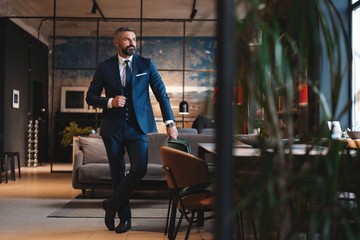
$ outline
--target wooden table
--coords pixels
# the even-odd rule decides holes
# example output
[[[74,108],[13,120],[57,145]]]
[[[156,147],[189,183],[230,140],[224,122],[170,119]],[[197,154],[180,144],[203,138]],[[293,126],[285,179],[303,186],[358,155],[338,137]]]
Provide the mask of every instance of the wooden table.
[[[264,162],[265,159],[277,159],[272,157],[272,153],[274,153],[274,149],[263,150],[259,148],[254,148],[248,145],[244,144],[234,144],[233,148],[233,152],[234,170],[233,174],[258,174],[264,170],[263,168],[269,166],[270,162]],[[315,158],[320,158],[326,156],[328,152],[328,148],[321,146],[315,146],[303,144],[294,144],[289,148],[285,148],[284,151],[286,158],[291,155],[293,159],[292,165],[295,171],[299,170],[303,165],[306,162],[310,161]],[[208,154],[216,155],[216,143],[198,143],[198,157],[205,160],[205,155]]]
[[[303,144],[294,144],[289,148],[285,148],[285,154],[290,154],[298,156],[305,155],[315,156],[322,155],[326,155],[328,151],[327,147],[318,146],[314,146]],[[261,148],[254,148],[248,145],[244,144],[235,144],[233,147],[233,156],[238,159],[244,158],[259,157],[261,156]],[[216,143],[198,143],[198,157],[204,159],[205,159],[205,154],[208,153],[212,154],[216,154]],[[273,152],[273,149],[266,150],[270,153]]]
[[[270,156],[268,159],[266,156],[266,152],[275,152],[271,149],[266,150],[263,153],[261,149],[250,147],[246,145],[233,145],[233,157],[236,182],[236,188],[240,193],[241,196],[247,196],[247,193],[251,193],[257,188],[260,192],[267,183],[267,176],[262,174],[264,170],[267,171],[271,165],[271,162],[264,161],[270,159],[275,159]],[[327,147],[319,146],[314,146],[302,144],[294,144],[289,148],[285,148],[284,151],[285,155],[291,154],[294,160],[292,163],[292,170],[296,172],[305,169],[311,168],[314,161],[314,173],[317,177],[321,176],[316,173],[318,169],[320,174],[324,174],[323,179],[327,180],[327,172],[321,166],[329,158],[330,160],[332,156],[328,156],[329,150]],[[341,161],[344,169],[338,178],[349,176],[355,177],[355,179],[343,180],[339,180],[340,185],[338,189],[340,193],[339,198],[342,202],[346,201],[350,204],[359,205],[360,201],[350,197],[353,195],[360,196],[360,189],[351,189],[355,190],[355,194],[346,195],[349,191],[349,186],[360,183],[360,175],[358,178],[356,173],[358,170],[360,165],[360,161]],[[213,143],[198,143],[198,157],[204,159],[206,154],[212,154],[216,155],[216,145]],[[300,185],[293,185],[291,181],[289,186],[309,186],[310,189],[313,184],[313,179],[311,178],[307,179],[305,174],[305,178],[295,179],[295,183]],[[305,202],[300,202],[299,206],[308,206],[309,200],[305,198],[293,198],[296,200],[301,200]],[[324,158],[325,161],[315,161],[318,159]],[[304,190],[295,190],[299,193]],[[348,151],[355,151],[353,148]],[[358,158],[354,158],[355,160],[359,160]],[[349,168],[352,172],[348,172]],[[294,196],[302,195],[302,193]],[[310,164],[303,164],[306,162]]]

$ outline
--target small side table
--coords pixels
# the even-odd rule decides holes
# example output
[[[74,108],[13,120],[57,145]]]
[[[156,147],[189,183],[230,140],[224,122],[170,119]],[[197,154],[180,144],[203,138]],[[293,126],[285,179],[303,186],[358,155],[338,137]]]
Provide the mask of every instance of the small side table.
[[[8,178],[8,174],[9,164],[10,166],[10,179],[14,181],[16,180],[15,173],[15,157],[17,157],[18,173],[20,179],[21,177],[21,172],[20,157],[20,153],[18,152],[1,152],[0,154],[1,162],[0,162],[2,167],[4,167],[5,177],[5,181],[7,184]]]

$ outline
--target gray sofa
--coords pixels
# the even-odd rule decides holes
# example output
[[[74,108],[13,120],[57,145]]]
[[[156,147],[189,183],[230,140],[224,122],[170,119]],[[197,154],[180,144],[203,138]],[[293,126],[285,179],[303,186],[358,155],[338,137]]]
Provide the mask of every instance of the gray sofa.
[[[86,190],[89,189],[93,191],[97,189],[111,189],[111,178],[104,144],[100,136],[96,134],[94,134],[87,137],[76,137],[73,141],[73,162],[72,183],[73,189],[81,189],[84,196],[86,194]],[[141,182],[161,182],[165,183],[165,178],[162,166],[162,162],[160,154],[160,146],[167,145],[168,136],[164,133],[149,133],[148,136],[149,149],[148,154],[148,167],[147,172]],[[179,139],[183,139],[189,142],[190,144],[193,155],[197,156],[198,147],[198,143],[205,143],[214,142],[215,140],[214,135],[196,134],[179,134]],[[126,168],[129,169],[128,158],[126,154]]]

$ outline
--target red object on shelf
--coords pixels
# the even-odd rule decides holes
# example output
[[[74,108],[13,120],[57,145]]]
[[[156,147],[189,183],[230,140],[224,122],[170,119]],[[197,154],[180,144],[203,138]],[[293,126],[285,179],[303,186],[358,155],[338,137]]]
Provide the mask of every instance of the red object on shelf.
[[[242,105],[243,101],[243,88],[240,82],[237,88],[237,103],[238,105]]]
[[[240,105],[242,105],[243,101],[243,88],[240,82],[239,83],[237,86],[234,86],[233,91],[234,97],[233,104]],[[216,102],[216,100],[218,89],[216,85],[214,88],[213,98],[212,101],[214,105]]]
[[[212,102],[214,105],[216,102],[217,93],[218,89],[217,86],[215,86],[214,89],[213,97]]]
[[[307,83],[304,83],[299,85],[299,106],[307,106],[308,104],[308,87]]]

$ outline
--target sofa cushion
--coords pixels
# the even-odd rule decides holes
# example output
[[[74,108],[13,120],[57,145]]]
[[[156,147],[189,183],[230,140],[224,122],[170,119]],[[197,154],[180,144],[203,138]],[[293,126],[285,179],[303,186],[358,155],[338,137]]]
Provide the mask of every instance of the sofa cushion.
[[[98,163],[91,163],[93,164],[88,164],[84,165],[80,168],[79,169],[79,182],[84,183],[105,184],[103,183],[111,184],[111,180],[110,171],[108,164]]]
[[[149,163],[147,167],[147,172],[143,179],[141,180],[149,181],[147,180],[154,181],[161,181],[161,180],[165,181],[165,174],[161,164],[159,164]]]
[[[161,146],[167,145],[168,137],[166,133],[148,133],[147,136],[149,145],[148,152],[148,157],[149,163],[153,163],[158,164],[162,166],[162,163],[160,149]]]
[[[108,163],[108,160],[104,143],[103,142],[102,138],[84,137],[79,136],[79,141],[81,145],[82,150],[84,154],[84,164],[93,163]]]
[[[91,164],[83,165],[79,170],[79,182],[84,183],[94,183],[98,184],[111,183],[111,181],[110,170],[108,164],[97,163],[93,163]],[[162,168],[162,165],[149,163],[147,169],[147,173],[144,177],[143,180],[147,181],[150,180],[164,180],[165,182],[165,177],[164,172]],[[127,164],[126,165],[126,171],[128,171],[131,165]]]

